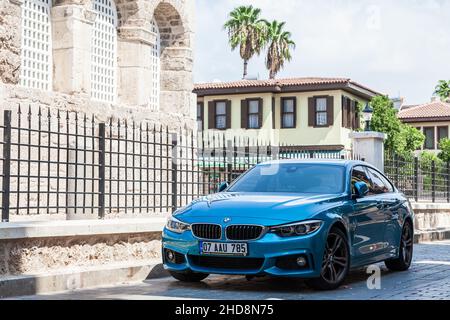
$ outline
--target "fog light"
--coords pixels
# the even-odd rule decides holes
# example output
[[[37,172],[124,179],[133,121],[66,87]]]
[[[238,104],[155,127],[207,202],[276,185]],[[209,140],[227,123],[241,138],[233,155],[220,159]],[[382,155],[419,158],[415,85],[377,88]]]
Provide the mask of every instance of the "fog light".
[[[303,267],[306,266],[307,262],[306,258],[302,256],[298,256],[300,257],[297,257],[296,262],[299,267]]]
[[[173,263],[175,262],[175,255],[173,251],[169,250],[167,250],[166,255],[166,256],[168,260],[169,261]]]

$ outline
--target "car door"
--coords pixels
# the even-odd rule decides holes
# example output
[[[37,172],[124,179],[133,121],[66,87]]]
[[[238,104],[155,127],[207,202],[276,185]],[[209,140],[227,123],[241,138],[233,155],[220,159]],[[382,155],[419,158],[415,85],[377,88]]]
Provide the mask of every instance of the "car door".
[[[380,210],[380,203],[379,196],[374,193],[374,189],[366,167],[361,165],[353,167],[351,180],[352,186],[352,192],[354,192],[354,183],[360,181],[364,182],[369,186],[369,191],[367,195],[361,198],[354,198],[353,203],[353,211],[349,216],[349,221],[351,225],[352,235],[352,248],[355,259],[355,266],[359,263],[364,264],[370,262],[370,259],[376,260],[376,257],[385,249],[384,242],[385,216]]]
[[[401,232],[401,225],[399,222],[399,210],[401,203],[400,199],[395,191],[393,186],[383,174],[372,168],[368,168],[369,175],[372,181],[374,188],[374,192],[378,194],[381,203],[385,221],[385,227],[384,240],[386,244],[386,250],[394,252],[398,246],[399,241],[398,236]]]

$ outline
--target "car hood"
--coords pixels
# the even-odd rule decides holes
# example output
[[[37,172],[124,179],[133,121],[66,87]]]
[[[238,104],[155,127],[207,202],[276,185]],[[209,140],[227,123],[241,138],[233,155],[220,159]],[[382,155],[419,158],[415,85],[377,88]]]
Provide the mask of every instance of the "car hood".
[[[274,225],[304,220],[312,218],[317,214],[333,207],[339,202],[344,200],[345,195],[327,194],[278,194],[256,193],[238,193],[224,192],[203,197],[194,201],[188,206],[180,210],[175,215],[183,221],[190,223],[222,223],[224,218],[231,218],[230,223],[256,223],[262,225]]]

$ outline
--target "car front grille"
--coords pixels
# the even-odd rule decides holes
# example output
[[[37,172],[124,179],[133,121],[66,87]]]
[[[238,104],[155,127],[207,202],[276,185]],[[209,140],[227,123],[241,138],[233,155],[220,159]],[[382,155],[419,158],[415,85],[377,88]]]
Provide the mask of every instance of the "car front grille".
[[[195,236],[199,238],[206,239],[216,240],[221,239],[221,227],[220,225],[212,224],[193,224],[192,227],[192,231]]]
[[[265,258],[255,258],[233,257],[228,257],[206,256],[202,256],[190,255],[189,258],[192,265],[207,268],[221,269],[240,270],[258,270],[261,268]]]
[[[262,226],[252,225],[231,225],[226,228],[226,235],[227,239],[232,240],[253,240],[259,238],[262,232],[263,232],[263,228]]]

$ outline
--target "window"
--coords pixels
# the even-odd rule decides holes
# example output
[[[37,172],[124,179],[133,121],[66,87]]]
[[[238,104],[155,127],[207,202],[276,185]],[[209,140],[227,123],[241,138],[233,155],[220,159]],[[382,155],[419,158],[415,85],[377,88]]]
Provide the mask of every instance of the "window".
[[[21,45],[22,49],[21,54],[20,84],[26,87],[43,90],[52,90],[52,74],[53,70],[52,63],[52,35],[50,14],[51,4],[51,0],[25,0],[22,7],[22,26]]]
[[[117,14],[114,2],[111,0],[93,0],[93,8],[97,15],[93,26],[91,42],[92,46],[91,83],[91,95],[93,99],[111,103],[115,102],[116,92],[116,75],[117,53]]]
[[[152,32],[156,34],[156,43],[151,45],[151,49],[150,68],[152,77],[151,92],[150,100],[149,104],[151,110],[159,110],[160,83],[160,34],[158,26],[154,17],[151,22]]]
[[[281,127],[284,128],[295,128],[295,124],[296,108],[295,98],[284,98],[280,101],[282,101],[281,108]]]
[[[448,126],[441,126],[437,128],[438,132],[438,138],[437,142],[439,143],[442,139],[447,138],[448,138]]]
[[[385,178],[378,172],[370,168],[367,168],[368,171],[371,177],[372,184],[372,188],[369,191],[370,193],[375,194],[379,194],[393,192],[393,188],[390,182]]]
[[[316,126],[327,126],[327,98],[317,98],[315,101],[315,116]]]
[[[425,142],[424,147],[426,149],[435,149],[435,138],[434,127],[424,127]]]
[[[226,117],[227,119],[226,110],[226,102],[224,101],[219,101],[221,102],[216,102],[215,107],[215,128],[218,129],[226,129]]]
[[[353,168],[351,180],[352,192],[352,194],[356,194],[356,192],[354,188],[354,184],[357,182],[362,182],[366,183],[368,187],[370,192],[372,185],[371,180],[370,180],[364,167],[362,166],[357,166]]]
[[[281,163],[276,166],[269,164],[258,165],[245,174],[234,183],[228,191],[233,192],[248,192],[289,193],[318,193],[337,194],[344,191],[345,172],[345,168],[342,166],[322,164],[315,164]]]
[[[203,103],[199,102],[198,104],[197,102],[197,126],[198,130],[203,130],[203,122],[204,116]]]
[[[260,110],[259,100],[249,100],[248,103],[248,128],[251,129],[256,129],[261,127],[261,125],[259,122],[259,114]]]

